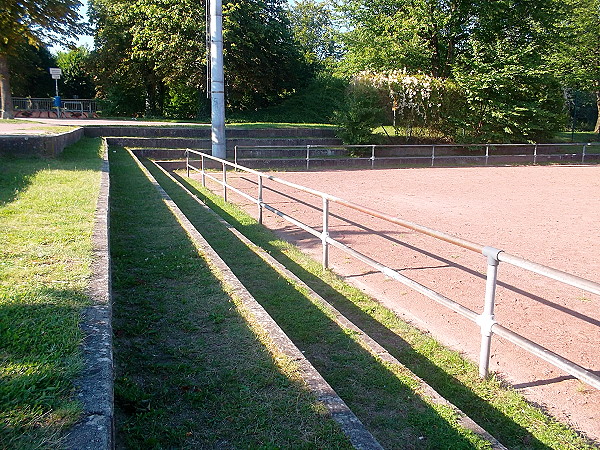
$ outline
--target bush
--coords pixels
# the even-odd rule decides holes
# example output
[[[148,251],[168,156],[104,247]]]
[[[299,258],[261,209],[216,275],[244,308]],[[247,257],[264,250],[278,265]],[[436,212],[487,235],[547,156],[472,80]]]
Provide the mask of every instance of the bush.
[[[385,114],[384,110],[381,106],[381,100],[380,95],[377,89],[373,87],[363,83],[355,81],[348,88],[346,93],[345,102],[342,108],[336,112],[335,118],[335,122],[339,127],[338,135],[345,144],[365,144],[373,142],[372,131],[383,123],[385,119]]]

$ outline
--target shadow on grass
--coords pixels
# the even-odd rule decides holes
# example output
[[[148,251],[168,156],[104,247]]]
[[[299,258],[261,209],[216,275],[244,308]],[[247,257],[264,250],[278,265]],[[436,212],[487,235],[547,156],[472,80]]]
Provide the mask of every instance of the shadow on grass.
[[[271,355],[257,334],[246,323],[230,297],[202,259],[184,231],[162,201],[158,193],[123,149],[111,155],[111,251],[113,262],[114,317],[116,382],[115,389],[117,448],[315,448],[350,448],[347,439],[297,379],[293,363]]]
[[[232,215],[182,178],[177,177],[182,183],[222,217],[247,236],[255,243],[266,250],[326,299],[342,313],[382,345],[414,373],[422,378],[443,396],[452,402],[507,446],[512,447],[539,448],[550,448],[525,428],[481,397],[449,372],[438,366],[414,349],[401,337],[376,320],[322,279],[307,270],[291,259],[271,242],[278,240],[275,236],[256,223],[242,224]],[[269,306],[268,310],[299,345],[308,337],[299,332],[295,332],[296,321],[303,318],[299,316],[286,317],[288,312],[280,313],[274,308],[286,308],[286,304]],[[237,257],[230,257],[228,262],[234,266],[239,265],[239,261],[243,260],[245,265],[261,264],[257,261],[251,263],[245,258],[240,258],[237,249]],[[335,381],[329,380],[341,394],[344,390],[343,381],[334,374],[329,374]],[[327,363],[321,364],[314,362],[320,371],[328,373]],[[353,409],[357,408],[352,399],[345,398]],[[253,279],[242,282],[253,284]],[[266,308],[266,300],[260,300]],[[353,364],[351,357],[346,363]],[[260,299],[261,293],[254,293]]]
[[[222,234],[222,226],[207,216],[193,201],[162,174],[155,175],[190,219],[218,251],[244,284],[280,325],[380,441],[385,446],[395,447],[415,444],[406,436],[404,426],[418,435],[420,424],[412,423],[403,416],[438,414],[416,397],[411,389],[375,360],[292,286],[249,250],[242,248],[236,238]],[[406,341],[367,314],[321,279],[306,270],[288,257],[276,246],[270,243],[277,239],[257,223],[242,224],[233,216],[205,196],[195,187],[178,177],[182,183],[222,217],[279,260],[366,332],[377,340],[409,368],[490,431],[505,444],[530,448],[549,448],[527,430],[475,394],[466,386],[413,349]],[[452,446],[468,445],[462,436],[453,435],[451,439],[458,439]],[[444,433],[440,433],[437,443],[429,441],[427,445],[444,446]],[[420,411],[412,415],[406,411]]]
[[[72,381],[80,367],[79,344],[80,338],[78,328],[81,307],[86,304],[87,298],[80,292],[67,289],[53,289],[42,287],[31,287],[25,290],[0,289],[0,415],[2,419],[0,429],[0,442],[3,448],[38,448],[58,442],[61,431],[78,417],[79,409],[72,400]]]

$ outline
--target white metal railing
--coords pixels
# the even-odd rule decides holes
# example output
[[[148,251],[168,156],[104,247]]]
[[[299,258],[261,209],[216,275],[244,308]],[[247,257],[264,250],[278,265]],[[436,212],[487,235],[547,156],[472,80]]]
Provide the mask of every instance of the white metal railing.
[[[600,146],[600,142],[591,142],[589,143],[520,144],[440,144],[390,145],[376,145],[372,144],[358,145],[313,145],[291,146],[247,146],[235,145],[234,150],[234,162],[238,164],[238,159],[244,151],[252,153],[282,150],[291,150],[304,155],[286,159],[302,159],[306,161],[306,168],[310,168],[310,162],[327,158],[335,157],[334,151],[364,150],[362,152],[370,155],[358,159],[369,160],[372,168],[375,166],[377,160],[399,160],[408,158],[425,162],[434,167],[436,160],[442,161],[451,159],[482,160],[486,166],[495,159],[503,157],[518,157],[522,159],[526,159],[535,164],[541,159],[551,157],[570,156],[579,159],[583,164],[590,153],[589,146]],[[571,152],[559,151],[571,148],[575,151]],[[513,150],[511,153],[506,153],[507,148]],[[549,153],[549,149],[557,150]],[[594,154],[600,153],[594,150]],[[381,154],[386,152],[390,155]],[[328,150],[329,154],[324,155]]]
[[[53,102],[53,98],[29,98],[13,97],[13,108],[15,112],[19,112],[26,111],[30,112],[37,111],[46,111],[51,112],[56,110],[56,107]],[[84,113],[90,113],[92,114],[97,112],[97,101],[94,99],[61,99],[60,109],[64,111],[83,114]]]
[[[263,208],[272,212],[321,240],[322,244],[322,264],[325,269],[329,266],[329,258],[328,245],[334,246],[391,278],[398,281],[479,325],[481,332],[481,339],[479,369],[480,376],[484,377],[488,374],[492,334],[496,334],[595,388],[600,390],[600,376],[536,343],[504,327],[495,320],[494,312],[498,265],[501,262],[515,266],[600,296],[600,284],[541,264],[535,263],[492,247],[486,246],[410,222],[346,200],[300,185],[200,152],[186,149],[186,171],[189,178],[190,170],[200,172],[202,185],[206,187],[206,177],[223,186],[223,196],[226,202],[228,189],[258,205],[258,221],[262,224]],[[346,207],[481,254],[487,258],[486,289],[483,313],[479,314],[451,299],[413,280],[336,240],[329,236],[329,205],[331,201]],[[322,201],[322,227],[319,231],[264,202],[263,197],[263,178],[319,197]],[[258,193],[256,198],[232,186],[227,183],[227,167],[257,176]],[[207,159],[221,165],[221,179],[207,171],[205,163]],[[201,164],[199,168],[192,165],[190,154],[199,156]]]

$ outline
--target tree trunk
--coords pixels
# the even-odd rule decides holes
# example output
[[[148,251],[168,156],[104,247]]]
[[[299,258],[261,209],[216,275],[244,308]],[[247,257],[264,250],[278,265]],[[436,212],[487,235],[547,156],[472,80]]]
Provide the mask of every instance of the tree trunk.
[[[13,112],[13,103],[12,99],[9,74],[7,56],[4,54],[0,54],[0,91],[1,101],[0,108],[1,112],[0,117],[2,119],[11,119],[14,117]]]
[[[598,115],[594,131],[595,133],[600,134],[600,91],[596,91],[596,95],[597,107]]]

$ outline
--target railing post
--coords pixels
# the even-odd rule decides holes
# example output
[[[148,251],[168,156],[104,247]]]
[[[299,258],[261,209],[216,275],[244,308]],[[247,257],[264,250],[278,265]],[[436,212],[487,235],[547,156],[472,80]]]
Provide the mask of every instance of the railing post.
[[[309,169],[310,153],[310,144],[307,144],[306,149],[306,167],[307,171]]]
[[[434,166],[435,154],[435,145],[432,145],[432,149],[431,164],[432,168]]]
[[[223,181],[223,193],[224,201],[227,202],[227,171],[225,163],[223,161],[222,165]]]
[[[581,162],[584,163],[585,159],[586,151],[588,144],[589,143],[584,143],[583,147],[582,158]]]
[[[190,175],[189,168],[189,149],[187,149],[185,150],[186,162],[186,171],[187,177],[188,179]]]
[[[262,207],[263,199],[263,182],[262,178],[259,174],[258,177],[258,220],[259,224],[263,224],[263,205]]]
[[[492,247],[485,247],[482,251],[483,255],[487,257],[487,272],[485,298],[484,309],[482,314],[478,317],[477,322],[481,330],[481,343],[480,352],[479,375],[483,378],[487,377],[489,370],[489,364],[491,345],[492,330],[493,326],[496,322],[494,316],[495,297],[497,280],[497,274],[499,262],[498,254],[502,251]]]
[[[536,164],[537,160],[537,151],[538,145],[539,144],[535,143],[534,148],[533,160],[533,164]]]
[[[236,144],[234,147],[234,162],[237,166],[238,161],[237,154],[238,150],[238,146]],[[236,170],[237,172],[237,167]]]
[[[489,153],[489,146],[490,145],[486,144],[485,151],[486,151],[485,156],[485,163],[486,167],[488,165]]]
[[[329,200],[325,197],[322,198],[323,204],[323,227],[321,236],[322,244],[322,264],[324,269],[328,269],[328,246],[327,239],[329,236],[328,230],[329,208]]]
[[[376,145],[372,145],[371,160],[371,166],[372,170],[374,168],[375,154],[375,149]]]
[[[201,152],[201,176],[202,186],[205,187],[206,187],[205,173],[205,159],[203,154]]]

